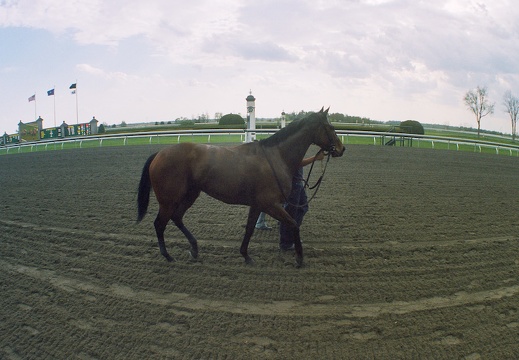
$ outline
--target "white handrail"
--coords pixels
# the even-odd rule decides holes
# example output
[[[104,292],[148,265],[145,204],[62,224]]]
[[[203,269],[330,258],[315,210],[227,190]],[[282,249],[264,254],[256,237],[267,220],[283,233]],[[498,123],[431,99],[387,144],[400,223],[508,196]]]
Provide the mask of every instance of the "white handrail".
[[[54,145],[55,150],[57,145],[61,145],[61,149],[64,149],[64,145],[70,143],[80,144],[76,147],[82,148],[84,143],[92,141],[99,141],[99,147],[103,147],[103,142],[109,139],[114,140],[122,140],[122,146],[128,145],[128,139],[149,138],[148,144],[153,144],[153,139],[157,139],[157,143],[160,144],[160,139],[167,137],[175,137],[178,144],[184,136],[206,136],[209,144],[215,135],[240,135],[240,142],[244,141],[246,130],[242,129],[209,129],[207,130],[187,130],[144,132],[90,136],[37,141],[3,145],[0,146],[0,156],[5,149],[5,154],[15,151],[19,153],[25,148],[29,147],[31,152],[36,151],[42,146],[45,151],[49,149],[48,145]],[[367,137],[373,139],[373,145],[384,144],[386,138],[397,138],[404,143],[406,141],[411,144],[414,140],[418,142],[418,148],[424,142],[430,142],[432,148],[435,148],[435,143],[442,143],[447,145],[448,150],[452,144],[456,145],[456,150],[460,151],[460,146],[473,146],[475,151],[482,152],[482,148],[488,148],[495,149],[497,155],[503,150],[511,156],[515,155],[519,156],[519,145],[512,145],[486,141],[458,138],[387,132],[358,131],[344,130],[337,130],[338,137],[339,135],[343,143],[348,144],[350,137]],[[260,129],[255,131],[257,135],[270,135],[276,132],[278,129]]]

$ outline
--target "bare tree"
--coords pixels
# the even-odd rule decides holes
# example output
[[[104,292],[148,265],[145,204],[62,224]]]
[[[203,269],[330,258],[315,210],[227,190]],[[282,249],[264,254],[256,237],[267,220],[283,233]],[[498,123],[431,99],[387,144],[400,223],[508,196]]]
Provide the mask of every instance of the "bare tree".
[[[512,139],[515,140],[516,136],[517,124],[517,120],[519,113],[519,98],[513,96],[509,89],[504,95],[503,105],[505,106],[505,110],[510,116],[512,127]]]
[[[475,90],[469,90],[464,97],[464,101],[470,111],[471,110],[475,115],[478,127],[478,138],[480,135],[481,118],[489,114],[493,114],[494,110],[494,103],[490,103],[487,97],[487,91],[486,87],[482,87],[478,86]]]

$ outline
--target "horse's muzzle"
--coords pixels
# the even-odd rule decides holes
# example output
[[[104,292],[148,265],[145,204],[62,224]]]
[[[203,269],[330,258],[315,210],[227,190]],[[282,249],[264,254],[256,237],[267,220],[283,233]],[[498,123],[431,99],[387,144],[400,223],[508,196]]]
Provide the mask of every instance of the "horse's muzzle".
[[[338,150],[335,146],[330,150],[332,157],[340,157],[344,154],[345,150],[345,147],[343,146],[342,145],[340,150]]]

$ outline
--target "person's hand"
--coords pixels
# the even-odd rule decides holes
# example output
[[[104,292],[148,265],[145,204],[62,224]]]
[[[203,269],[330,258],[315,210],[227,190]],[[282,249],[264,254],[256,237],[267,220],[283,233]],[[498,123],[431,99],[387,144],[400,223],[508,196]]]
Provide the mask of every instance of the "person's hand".
[[[324,159],[325,153],[324,155],[324,151],[321,151],[316,154],[314,160],[315,158],[315,161]]]

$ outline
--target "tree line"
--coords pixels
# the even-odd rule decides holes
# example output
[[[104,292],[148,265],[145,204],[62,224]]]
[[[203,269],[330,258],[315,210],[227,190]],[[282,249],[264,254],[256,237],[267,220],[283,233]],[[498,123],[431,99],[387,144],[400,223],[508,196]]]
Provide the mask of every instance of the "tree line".
[[[346,114],[336,113],[330,113],[328,116],[331,122],[344,123],[353,123],[364,124],[383,123],[380,121],[376,121],[369,118],[357,116],[351,116]],[[287,121],[291,121],[296,120],[303,118],[312,113],[302,110],[296,114],[295,112],[289,113],[285,113],[285,117]]]

